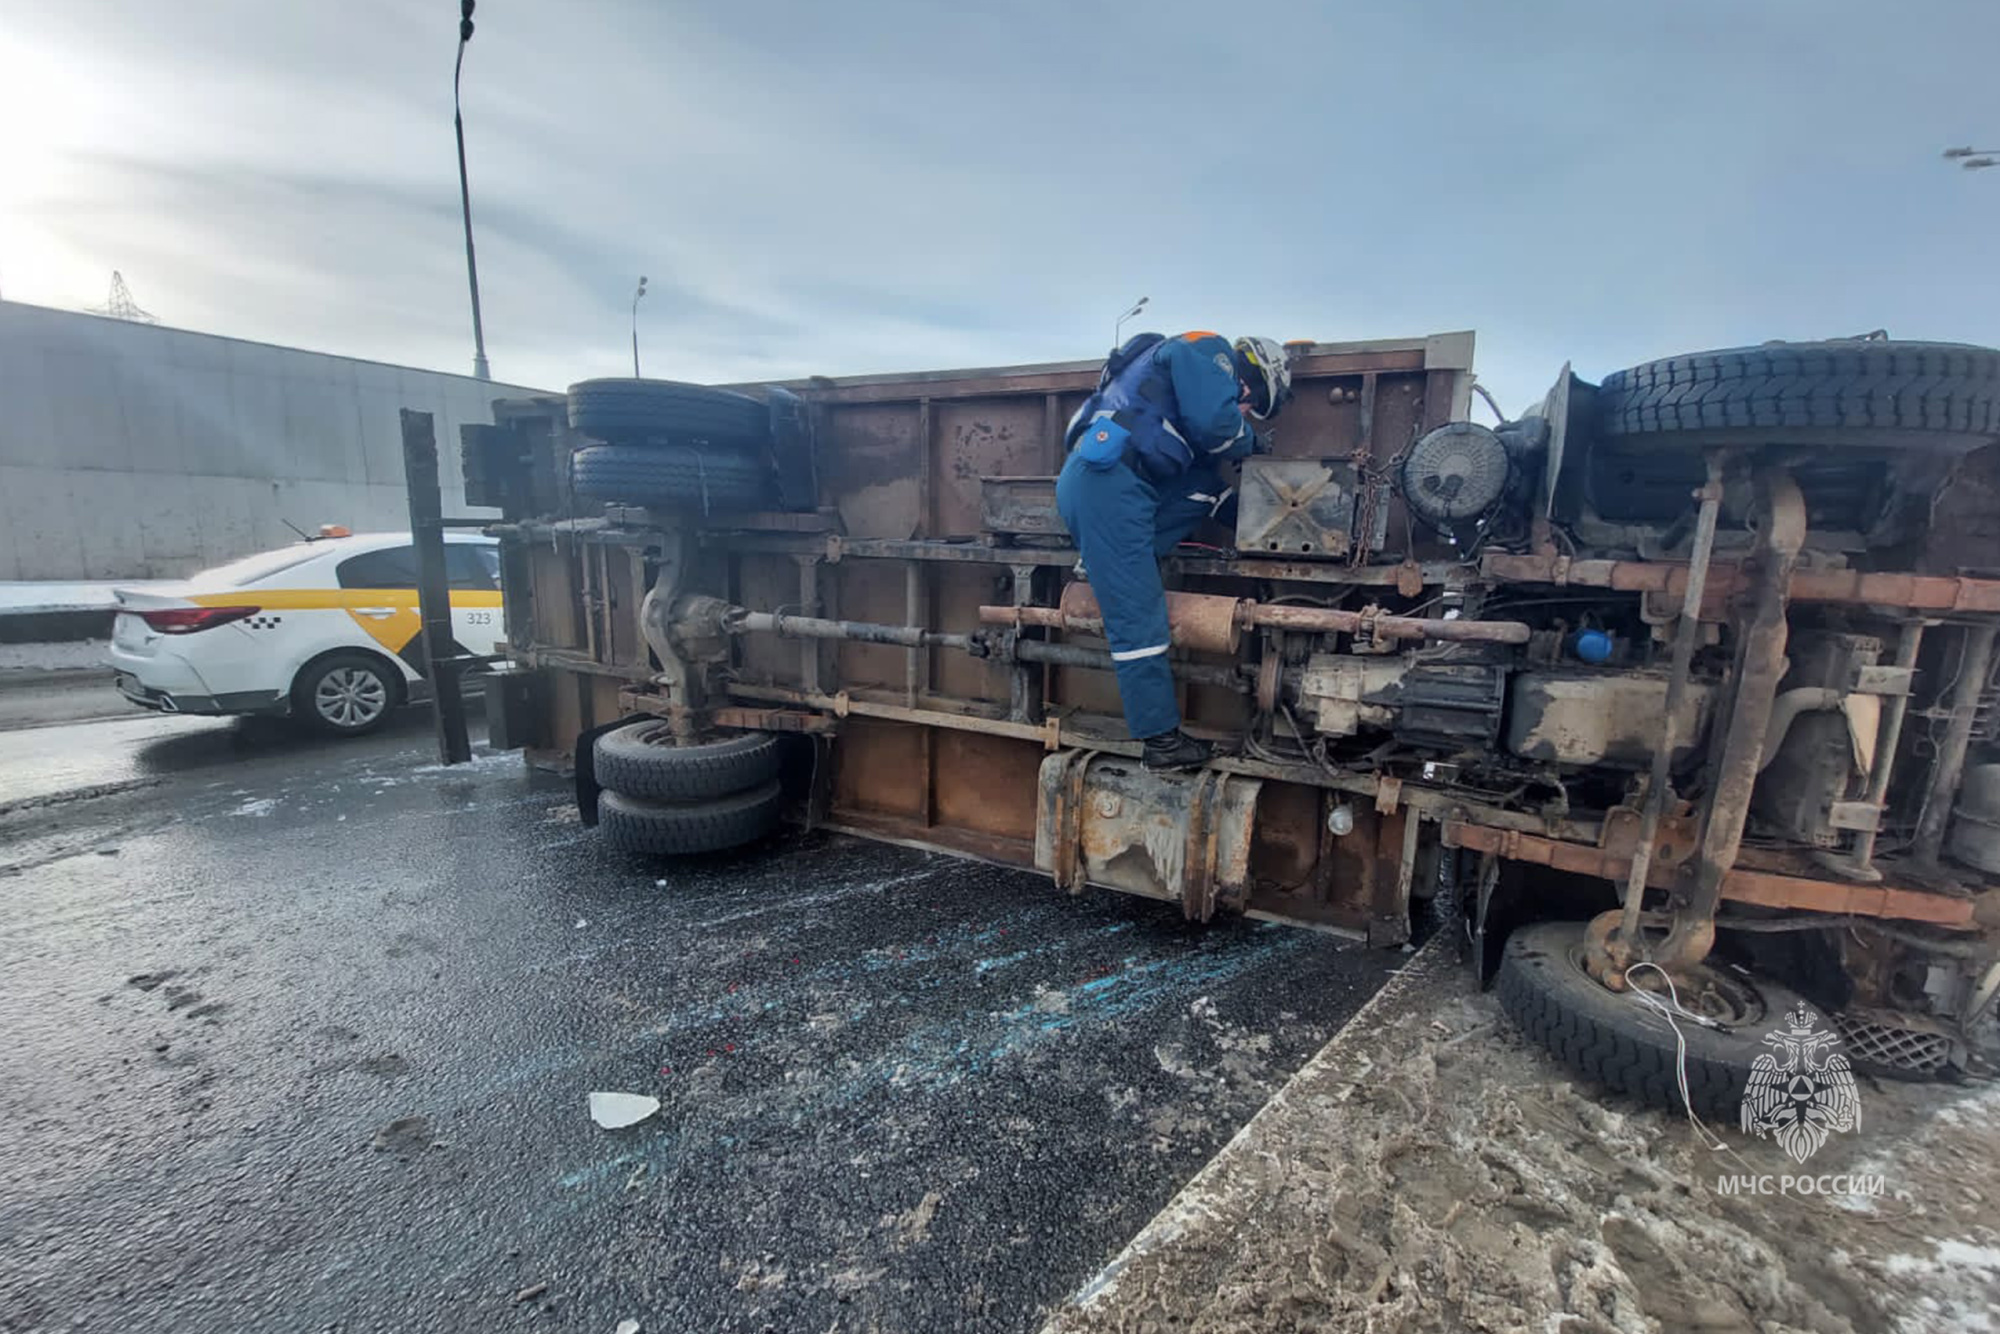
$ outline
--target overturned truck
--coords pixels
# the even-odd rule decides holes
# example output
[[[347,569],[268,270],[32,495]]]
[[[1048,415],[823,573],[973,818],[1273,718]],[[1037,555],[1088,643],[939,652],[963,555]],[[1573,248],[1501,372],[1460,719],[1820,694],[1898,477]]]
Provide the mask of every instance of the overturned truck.
[[[1991,1052],[2000,948],[2000,352],[1880,339],[1763,346],[1665,359],[1586,383],[1566,367],[1544,400],[1517,419],[1475,424],[1470,333],[1291,348],[1296,398],[1275,425],[1275,452],[1245,462],[1221,524],[1165,557],[1177,676],[1190,731],[1225,743],[1232,755],[1188,775],[1145,772],[1123,727],[1096,605],[1053,505],[1065,423],[1098,380],[1095,362],[854,378],[723,389],[634,380],[584,381],[565,398],[505,401],[462,441],[469,500],[501,507],[507,661],[487,692],[495,742],[575,772],[585,821],[633,852],[698,853],[766,836],[781,819],[1041,871],[1070,893],[1092,885],[1176,902],[1191,920],[1235,912],[1397,946],[1434,921],[1458,935],[1520,1026],[1582,1072],[1649,1099],[1731,1113],[1764,1033],[1789,1022],[1834,1025],[1856,1065],[1919,1077],[1977,1066]]]

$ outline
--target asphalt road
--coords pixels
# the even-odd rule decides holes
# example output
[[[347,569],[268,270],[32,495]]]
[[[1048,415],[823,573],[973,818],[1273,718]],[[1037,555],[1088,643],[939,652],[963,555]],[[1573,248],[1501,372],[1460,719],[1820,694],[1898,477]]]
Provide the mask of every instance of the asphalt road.
[[[1066,899],[1037,877],[818,834],[695,864],[640,864],[602,851],[570,811],[565,786],[500,755],[438,770],[421,716],[359,743],[308,742],[281,725],[146,717],[9,732],[0,742],[0,888],[8,956],[0,981],[0,1330],[589,1330],[636,1318],[645,1330],[1025,1330],[1108,1260],[1402,960],[1275,925],[1189,928],[1173,907],[1105,894]],[[655,1094],[662,1114],[626,1131],[600,1131],[585,1113],[592,1089]]]

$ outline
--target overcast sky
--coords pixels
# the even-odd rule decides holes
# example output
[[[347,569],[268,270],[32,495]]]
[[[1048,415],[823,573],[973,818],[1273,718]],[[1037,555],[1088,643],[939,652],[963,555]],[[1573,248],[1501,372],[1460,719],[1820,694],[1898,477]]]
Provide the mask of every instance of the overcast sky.
[[[869,372],[1102,356],[1118,312],[1147,294],[1153,326],[1336,340],[1477,329],[1481,377],[1512,411],[1539,395],[1565,359],[1589,377],[1657,355],[1776,338],[1805,339],[1887,328],[1893,335],[1999,343],[2000,171],[1965,173],[1938,158],[1945,145],[2000,137],[2000,5],[1990,0],[1545,0],[1378,3],[828,0],[482,0],[466,63],[465,106],[488,350],[496,379],[551,387],[629,367],[628,309],[637,275],[652,278],[639,320],[647,373],[704,380]],[[450,119],[456,0],[0,0],[0,297],[71,308],[100,304],[117,267],[142,305],[176,326],[442,369],[467,370],[471,346]]]

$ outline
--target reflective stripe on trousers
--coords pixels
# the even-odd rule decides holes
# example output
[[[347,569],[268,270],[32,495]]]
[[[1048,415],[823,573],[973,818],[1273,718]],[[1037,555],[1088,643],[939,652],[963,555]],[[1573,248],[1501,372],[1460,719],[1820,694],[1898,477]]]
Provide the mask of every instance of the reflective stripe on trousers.
[[[1057,504],[1064,521],[1076,540],[1102,613],[1115,665],[1125,719],[1132,737],[1146,738],[1175,730],[1182,721],[1166,653],[1170,639],[1164,591],[1156,551],[1170,548],[1208,512],[1185,499],[1186,485],[1168,484],[1171,501],[1163,502],[1162,488],[1126,465],[1097,470],[1072,454],[1057,481]],[[1169,520],[1178,531],[1162,530],[1161,520]],[[1181,518],[1191,508],[1192,518]]]

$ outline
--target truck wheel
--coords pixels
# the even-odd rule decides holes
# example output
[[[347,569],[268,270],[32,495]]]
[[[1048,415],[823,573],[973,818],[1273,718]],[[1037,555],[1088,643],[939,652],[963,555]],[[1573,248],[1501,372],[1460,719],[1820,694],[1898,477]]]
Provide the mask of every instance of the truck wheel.
[[[778,776],[780,757],[777,735],[750,731],[705,744],[677,746],[667,723],[650,718],[599,736],[594,747],[594,774],[601,788],[630,797],[673,802],[712,800],[766,784]]]
[[[1869,445],[1963,452],[2000,437],[2000,351],[1968,345],[1882,340],[1849,340],[1768,345],[1704,352],[1646,363],[1605,377],[1598,394],[1598,430],[1603,437],[1671,437],[1675,446],[1750,444]]]
[[[571,484],[576,497],[667,510],[684,510],[698,513],[737,512],[769,507],[773,491],[771,475],[761,459],[690,446],[596,445],[577,450],[571,457]]]
[[[611,378],[590,380],[571,385],[568,395],[570,425],[586,436],[613,443],[702,441],[714,447],[755,448],[769,444],[769,411],[763,402],[738,392],[663,380]]]
[[[1584,971],[1581,962],[1584,922],[1542,922],[1516,929],[1507,940],[1496,984],[1501,1007],[1517,1028],[1581,1076],[1656,1107],[1679,1111],[1683,1106],[1677,1075],[1679,1060],[1675,1032],[1660,1013],[1627,995],[1606,990]],[[1689,1098],[1697,1115],[1731,1121],[1736,1117],[1752,1062],[1770,1050],[1761,1040],[1801,998],[1788,989],[1759,979],[1753,986],[1733,978],[1733,988],[1744,994],[1731,1028],[1721,1031],[1685,1019],[1679,1022],[1687,1044],[1686,1068]]]
[[[599,797],[598,826],[610,847],[627,852],[654,855],[684,855],[719,851],[754,841],[775,829],[781,798],[781,786],[774,781],[752,790],[709,802],[677,804],[655,802],[607,791]]]

